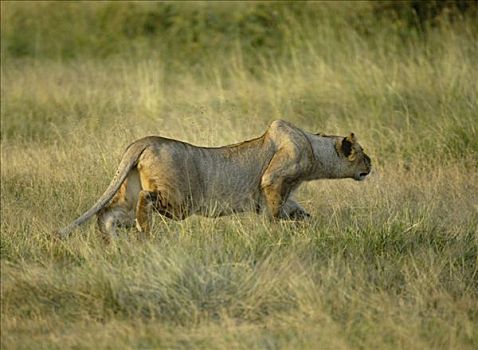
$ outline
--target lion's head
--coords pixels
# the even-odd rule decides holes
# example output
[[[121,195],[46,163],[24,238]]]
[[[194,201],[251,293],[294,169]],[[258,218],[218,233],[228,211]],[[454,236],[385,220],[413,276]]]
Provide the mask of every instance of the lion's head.
[[[340,169],[343,177],[349,177],[359,181],[364,180],[371,171],[371,159],[363,150],[363,149],[357,141],[354,134],[350,133],[348,137],[337,138],[336,147],[337,152],[341,161]]]

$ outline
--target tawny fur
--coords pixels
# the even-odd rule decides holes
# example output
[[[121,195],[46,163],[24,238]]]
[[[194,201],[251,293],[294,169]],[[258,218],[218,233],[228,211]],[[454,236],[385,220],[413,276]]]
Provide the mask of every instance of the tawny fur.
[[[351,133],[348,137],[322,135],[308,133],[285,121],[275,120],[261,137],[233,145],[215,148],[199,147],[183,142],[156,136],[145,137],[131,144],[124,153],[116,174],[107,189],[94,206],[59,233],[62,237],[66,237],[77,227],[97,213],[100,231],[107,237],[115,237],[117,226],[130,227],[136,225],[139,231],[148,232],[151,228],[151,217],[153,211],[172,219],[181,220],[193,214],[214,217],[247,211],[266,212],[271,218],[301,220],[311,216],[293,200],[291,195],[302,182],[326,178],[352,178],[362,181],[371,171],[371,161]]]

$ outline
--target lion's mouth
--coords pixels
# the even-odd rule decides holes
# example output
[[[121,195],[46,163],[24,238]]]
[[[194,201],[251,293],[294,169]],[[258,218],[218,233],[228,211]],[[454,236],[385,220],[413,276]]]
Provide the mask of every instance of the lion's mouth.
[[[362,172],[357,175],[359,176],[356,176],[356,180],[361,181],[365,179],[369,174],[369,172]]]

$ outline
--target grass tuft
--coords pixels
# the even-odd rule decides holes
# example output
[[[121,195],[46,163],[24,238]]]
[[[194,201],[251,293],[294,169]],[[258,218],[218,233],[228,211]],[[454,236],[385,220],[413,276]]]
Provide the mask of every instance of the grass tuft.
[[[1,347],[7,349],[136,348],[272,348],[412,348],[478,349],[478,169],[477,100],[478,24],[474,2],[429,2],[422,4],[411,2],[312,3],[40,3],[2,2],[1,163]],[[51,239],[51,233],[85,211],[106,188],[124,148],[135,139],[153,133],[201,145],[218,146],[256,137],[276,118],[286,119],[309,131],[344,135],[353,130],[373,161],[373,173],[366,182],[327,181],[305,184],[298,194],[302,203],[314,216],[309,224],[271,223],[255,214],[213,219],[194,217],[178,223],[156,217],[151,239],[141,242],[132,231],[123,231],[121,239],[105,247],[92,222],[80,228],[71,239],[60,242]]]

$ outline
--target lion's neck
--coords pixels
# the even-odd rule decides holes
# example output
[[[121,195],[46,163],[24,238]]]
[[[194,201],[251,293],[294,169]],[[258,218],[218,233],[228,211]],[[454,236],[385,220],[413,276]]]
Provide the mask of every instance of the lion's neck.
[[[308,137],[314,151],[315,163],[311,175],[311,180],[336,178],[339,171],[337,168],[339,157],[336,150],[335,145],[337,141],[337,137],[333,136],[323,136],[311,134],[307,134]]]

